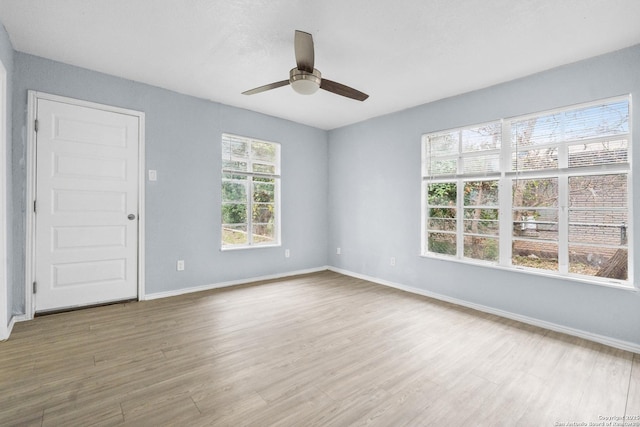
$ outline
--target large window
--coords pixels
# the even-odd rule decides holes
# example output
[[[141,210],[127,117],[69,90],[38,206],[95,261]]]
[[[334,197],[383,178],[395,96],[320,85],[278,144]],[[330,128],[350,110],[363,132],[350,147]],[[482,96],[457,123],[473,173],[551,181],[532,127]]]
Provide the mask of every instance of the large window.
[[[423,255],[444,257],[575,277],[627,285],[630,281],[629,237],[630,223],[629,185],[631,181],[630,152],[629,97],[624,97],[474,126],[423,135],[422,142],[423,158]]]
[[[222,236],[221,241],[222,249],[280,245],[279,215],[280,183],[280,144],[226,134],[222,134],[222,204],[221,209],[222,219],[221,230]]]

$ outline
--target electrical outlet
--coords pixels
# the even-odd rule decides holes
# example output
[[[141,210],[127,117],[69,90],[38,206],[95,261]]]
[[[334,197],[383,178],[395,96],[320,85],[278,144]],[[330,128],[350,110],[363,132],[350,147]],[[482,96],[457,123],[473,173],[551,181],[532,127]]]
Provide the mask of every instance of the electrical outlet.
[[[341,249],[339,246],[336,250],[336,254],[339,255],[341,254]]]
[[[290,256],[290,251],[289,249],[285,249],[285,258],[289,258]]]
[[[391,257],[390,260],[390,264],[391,266],[395,266],[396,264],[396,259],[395,257]]]
[[[176,265],[177,271],[184,271],[185,267],[185,261],[183,260],[178,260]]]

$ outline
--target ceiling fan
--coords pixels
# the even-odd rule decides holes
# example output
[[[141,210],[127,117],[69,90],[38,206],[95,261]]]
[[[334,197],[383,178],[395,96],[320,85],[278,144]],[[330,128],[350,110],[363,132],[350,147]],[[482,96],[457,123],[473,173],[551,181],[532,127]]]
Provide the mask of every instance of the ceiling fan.
[[[314,68],[314,47],[312,35],[303,31],[295,30],[294,47],[297,67],[291,69],[289,79],[265,85],[243,92],[244,95],[251,95],[284,86],[290,84],[295,91],[301,94],[309,95],[315,93],[319,88],[336,94],[360,101],[366,100],[369,95],[342,84],[323,78],[319,70]]]

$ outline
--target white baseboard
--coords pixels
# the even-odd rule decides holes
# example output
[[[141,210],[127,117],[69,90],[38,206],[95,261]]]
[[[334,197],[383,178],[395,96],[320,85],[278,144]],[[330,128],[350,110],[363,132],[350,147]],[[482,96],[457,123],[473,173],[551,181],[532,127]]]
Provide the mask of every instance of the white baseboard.
[[[4,341],[8,339],[16,322],[28,320],[26,315],[13,315],[10,320],[7,326],[6,331],[0,331],[0,341]]]
[[[621,340],[577,329],[564,326],[534,318],[462,300],[425,290],[400,284],[334,267],[329,266],[328,270],[393,288],[462,306],[483,312],[518,321],[535,326],[596,342],[612,347],[640,354],[640,344]]]
[[[323,266],[321,267],[287,272],[264,276],[255,277],[244,279],[222,282],[206,285],[156,293],[146,294],[143,300],[150,300],[175,296],[191,293],[239,285],[266,280],[271,280],[306,274],[329,270],[328,266]]]
[[[145,295],[144,300],[150,300],[233,286],[266,280],[271,280],[329,270],[341,274],[357,278],[381,285],[466,307],[483,312],[518,321],[535,326],[596,342],[616,348],[640,354],[640,345],[638,344],[576,329],[534,318],[451,297],[422,289],[417,288],[330,266],[323,266],[315,268],[293,271],[271,275],[255,277],[169,291],[149,294]],[[25,315],[18,315],[11,318],[4,335],[0,329],[0,341],[8,339],[15,322],[28,320]]]
[[[259,281],[277,279],[306,274],[329,270],[327,265],[322,267],[280,273],[272,275],[263,276],[224,282],[195,287],[186,288],[170,291],[147,294],[140,300],[150,300],[175,296],[190,293],[220,288],[233,286],[255,282]],[[5,331],[0,327],[0,342],[8,339],[15,323],[21,321],[32,320],[25,315],[13,315]]]

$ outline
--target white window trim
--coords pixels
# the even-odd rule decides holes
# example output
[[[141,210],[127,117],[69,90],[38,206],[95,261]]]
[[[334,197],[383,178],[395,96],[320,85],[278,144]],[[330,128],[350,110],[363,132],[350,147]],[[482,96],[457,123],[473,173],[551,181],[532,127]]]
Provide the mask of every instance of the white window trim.
[[[500,174],[489,173],[485,175],[474,174],[462,175],[458,163],[458,173],[449,175],[439,175],[431,178],[425,169],[425,161],[428,157],[425,151],[424,136],[438,135],[482,126],[496,121],[426,133],[421,136],[422,161],[421,210],[421,257],[519,272],[558,279],[563,279],[590,284],[634,291],[640,291],[634,282],[634,229],[632,176],[633,160],[632,100],[630,94],[518,116],[502,119],[502,142],[500,152]],[[558,271],[552,271],[512,265],[512,209],[511,186],[513,177],[528,178],[557,177],[559,185],[558,200],[567,200],[562,198],[568,191],[568,178],[573,176],[600,175],[619,172],[627,174],[627,208],[629,220],[627,231],[628,269],[627,280],[621,280],[568,273],[568,259],[559,259]],[[629,101],[628,164],[597,166],[591,168],[569,169],[567,165],[559,165],[558,169],[534,171],[511,171],[510,165],[512,156],[511,139],[511,123],[517,121],[566,111],[609,103],[613,103],[619,101]],[[449,255],[429,252],[427,246],[427,225],[428,213],[426,196],[428,184],[434,182],[456,182],[459,189],[468,180],[495,180],[499,175],[499,261],[484,261],[466,257],[458,250],[459,255]],[[561,246],[568,246],[568,206],[558,206],[559,223],[558,238],[559,258],[566,258],[567,251],[561,250]],[[457,248],[462,247],[464,235],[460,212],[457,213]],[[463,206],[460,200],[462,191],[458,191],[458,200],[456,207]]]
[[[7,269],[8,265],[7,252],[7,179],[7,137],[7,73],[3,63],[0,60],[0,340],[8,339],[11,327],[11,322],[9,318],[8,302],[8,292]]]
[[[241,245],[226,246],[222,245],[222,237],[220,240],[220,251],[224,252],[231,251],[238,251],[250,249],[261,249],[282,247],[281,236],[281,144],[276,142],[228,133],[221,134],[221,141],[225,136],[276,145],[278,148],[278,160],[276,173],[272,174],[249,172],[243,172],[221,168],[221,174],[230,174],[275,178],[275,207],[276,213],[274,223],[275,231],[274,235],[276,241],[273,243],[259,244],[249,243]],[[248,206],[252,207],[252,190],[247,191],[247,202]],[[251,214],[247,216],[247,229],[251,231],[252,221]],[[222,199],[219,204],[222,206]]]

